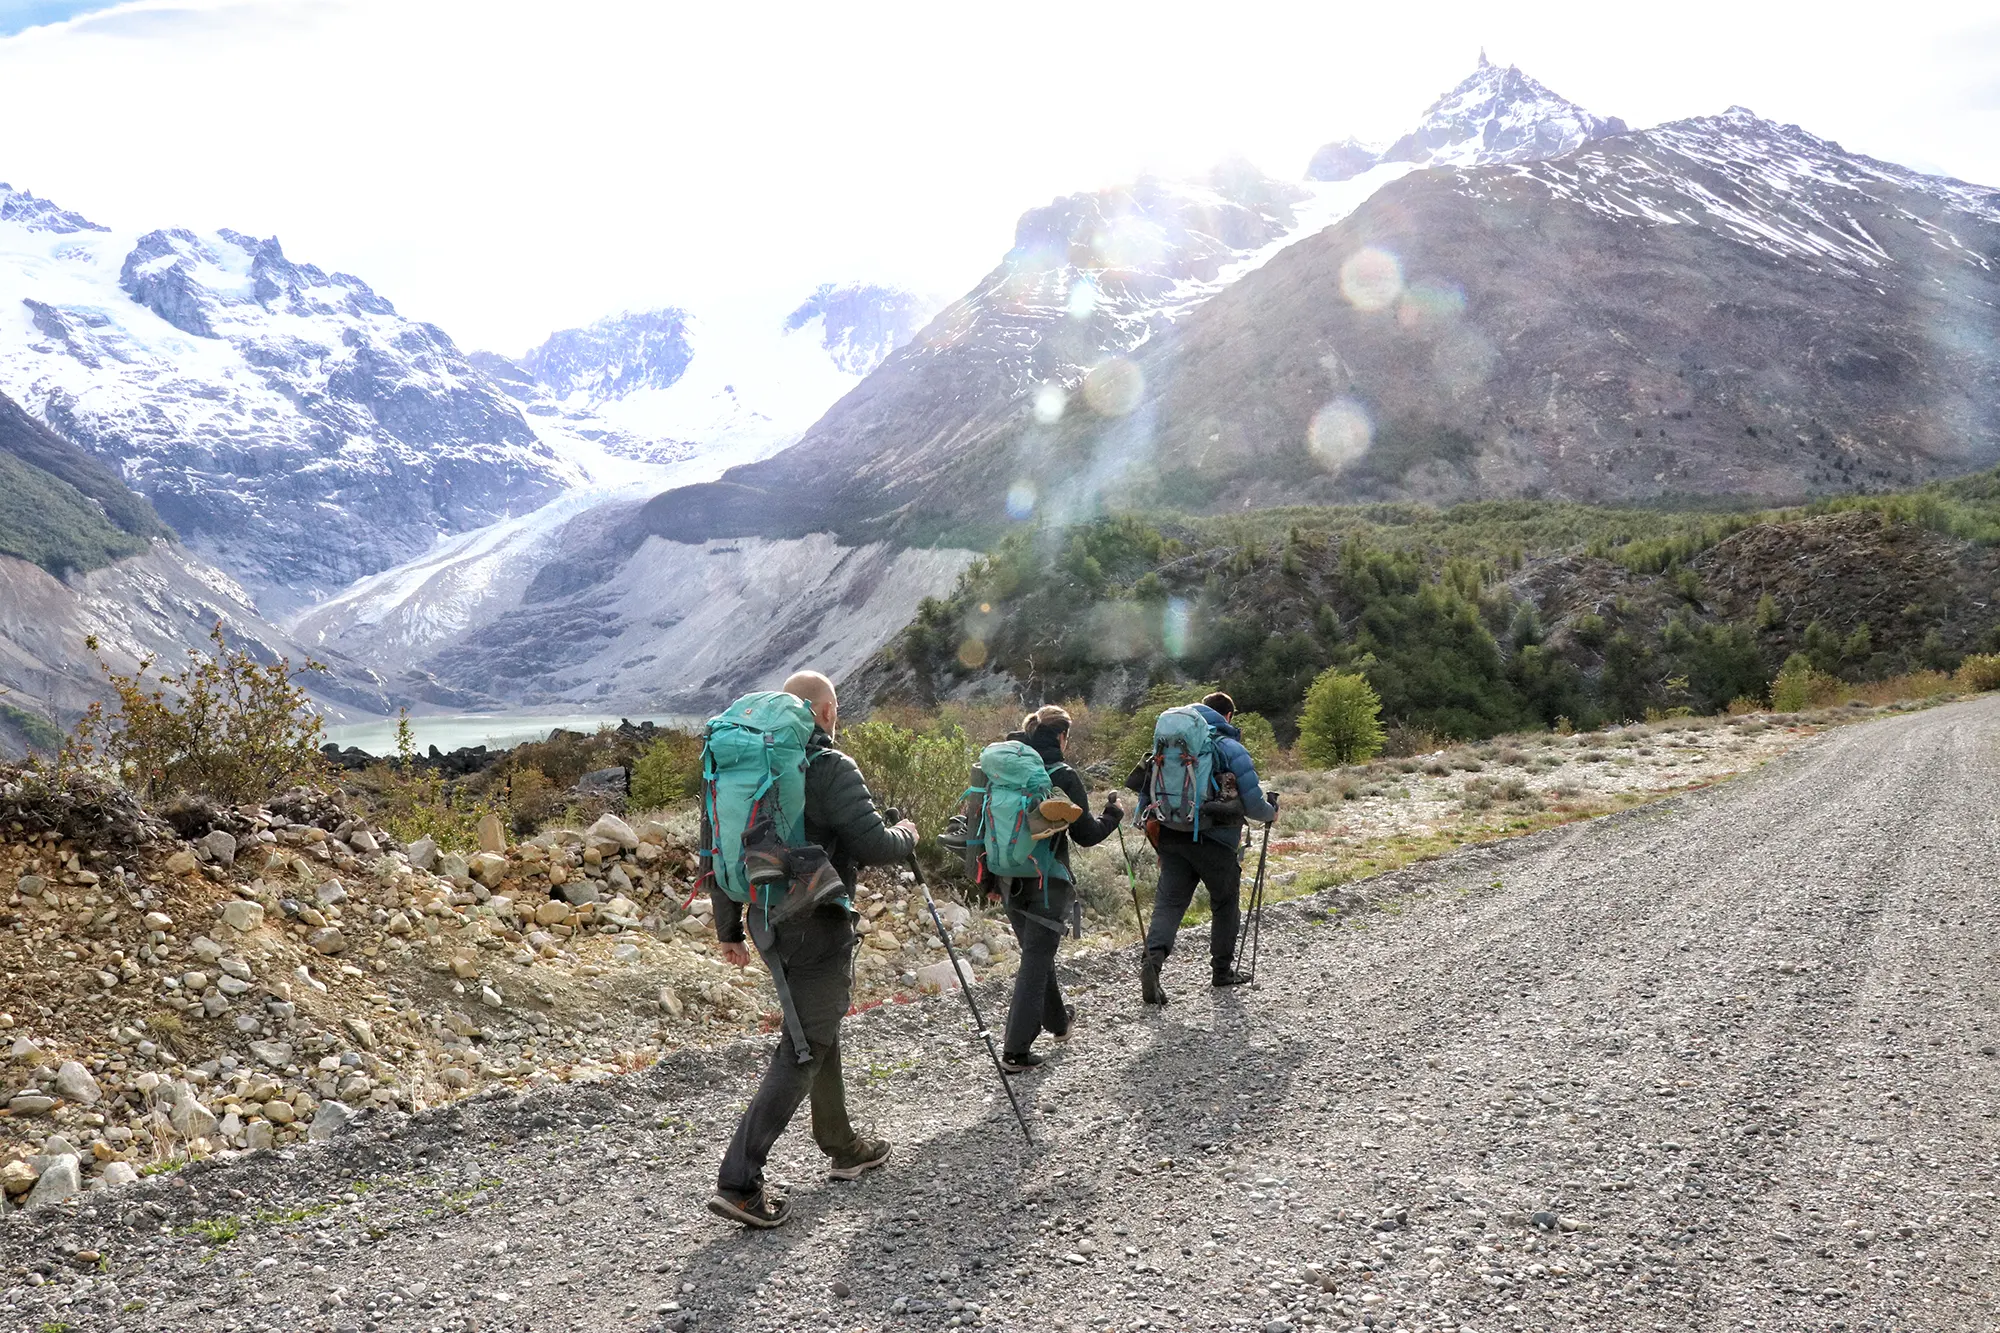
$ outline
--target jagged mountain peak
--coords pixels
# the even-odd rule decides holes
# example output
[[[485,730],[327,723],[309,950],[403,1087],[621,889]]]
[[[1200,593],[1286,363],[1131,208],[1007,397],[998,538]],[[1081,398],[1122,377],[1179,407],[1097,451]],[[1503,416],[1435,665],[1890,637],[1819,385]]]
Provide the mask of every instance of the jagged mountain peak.
[[[619,312],[583,327],[560,330],[524,355],[518,363],[560,399],[578,395],[593,404],[624,397],[641,389],[667,389],[680,380],[694,356],[688,312],[678,307],[666,306],[648,310]]]
[[[785,318],[785,332],[794,334],[818,320],[820,344],[837,367],[847,374],[867,375],[899,346],[909,343],[923,324],[932,305],[910,291],[874,283],[856,282],[841,284],[823,284]]]
[[[1425,166],[1465,166],[1541,160],[1567,153],[1593,140],[1629,131],[1618,117],[1600,117],[1559,95],[1514,65],[1494,65],[1482,49],[1476,70],[1430,105],[1416,128],[1376,155],[1350,138],[1322,146],[1307,169],[1308,180],[1344,180],[1380,163],[1402,162]]]
[[[30,230],[63,234],[84,231],[102,232],[110,230],[25,190],[17,191],[5,182],[0,182],[0,222],[14,222]]]

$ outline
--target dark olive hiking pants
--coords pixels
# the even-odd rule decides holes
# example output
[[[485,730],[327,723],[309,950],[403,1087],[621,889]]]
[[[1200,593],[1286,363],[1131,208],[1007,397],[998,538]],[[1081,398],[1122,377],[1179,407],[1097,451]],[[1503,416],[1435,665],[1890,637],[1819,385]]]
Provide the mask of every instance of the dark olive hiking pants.
[[[719,1190],[739,1197],[760,1188],[768,1154],[803,1102],[810,1098],[812,1134],[820,1149],[831,1157],[851,1149],[856,1136],[846,1110],[839,1043],[839,1025],[850,1006],[856,938],[847,909],[831,904],[776,928],[773,951],[782,966],[798,1020],[804,1031],[810,1058],[801,1063],[789,1023],[781,1027],[781,1038],[757,1090],[739,1122],[720,1169],[717,1182]]]
[[[1026,1053],[1043,1030],[1059,1035],[1067,1032],[1066,1003],[1055,974],[1055,958],[1065,930],[1060,924],[1069,918],[1072,891],[1068,885],[1052,880],[1044,903],[1041,887],[1030,882],[1002,880],[1008,913],[1021,954],[1005,1026],[1003,1051],[1008,1054]]]
[[[1158,849],[1159,875],[1153,911],[1146,939],[1147,953],[1163,959],[1172,952],[1180,924],[1193,900],[1197,885],[1206,887],[1212,911],[1211,960],[1215,972],[1231,967],[1239,929],[1241,868],[1235,848],[1169,830],[1161,830]]]

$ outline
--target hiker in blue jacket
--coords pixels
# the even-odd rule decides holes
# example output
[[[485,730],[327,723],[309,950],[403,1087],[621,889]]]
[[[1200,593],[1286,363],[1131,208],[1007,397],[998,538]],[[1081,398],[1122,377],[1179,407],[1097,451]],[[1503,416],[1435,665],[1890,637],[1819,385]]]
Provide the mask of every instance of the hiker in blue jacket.
[[[1236,710],[1232,697],[1220,691],[1207,695],[1195,709],[1215,731],[1216,789],[1210,796],[1227,800],[1222,776],[1230,776],[1242,810],[1204,814],[1196,834],[1165,827],[1157,830],[1158,882],[1142,968],[1142,998],[1146,1004],[1165,1006],[1170,1000],[1159,979],[1198,884],[1206,888],[1212,910],[1211,952],[1212,984],[1217,987],[1239,986],[1252,979],[1232,967],[1240,922],[1240,839],[1245,819],[1267,822],[1276,818],[1276,792],[1267,800],[1239,729],[1231,722]],[[1143,762],[1132,773],[1126,785],[1138,793],[1142,809],[1152,804],[1150,762]]]

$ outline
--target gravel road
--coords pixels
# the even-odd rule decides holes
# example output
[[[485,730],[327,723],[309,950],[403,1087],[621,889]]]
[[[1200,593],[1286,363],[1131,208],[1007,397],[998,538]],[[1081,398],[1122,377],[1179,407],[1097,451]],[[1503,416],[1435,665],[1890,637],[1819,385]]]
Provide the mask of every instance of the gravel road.
[[[1271,912],[1256,991],[1216,994],[1199,985],[1201,939],[1184,937],[1164,1015],[1141,1011],[1129,955],[1087,959],[1072,967],[1085,1010],[1076,1040],[1043,1071],[1019,1079],[1041,1146],[1029,1155],[949,997],[877,1010],[849,1023],[848,1073],[858,1114],[898,1144],[890,1167],[857,1184],[827,1183],[801,1126],[782,1141],[773,1168],[798,1184],[795,1222],[780,1232],[744,1235],[700,1211],[723,1141],[764,1055],[761,1042],[682,1054],[636,1077],[363,1122],[332,1144],[197,1166],[0,1226],[0,1328],[36,1330],[486,1330],[1227,1329],[1984,1330],[2000,1326],[1999,1223],[2000,697],[1838,729],[1741,779],[1625,814],[1455,856],[1367,884],[1368,909],[1341,890]]]

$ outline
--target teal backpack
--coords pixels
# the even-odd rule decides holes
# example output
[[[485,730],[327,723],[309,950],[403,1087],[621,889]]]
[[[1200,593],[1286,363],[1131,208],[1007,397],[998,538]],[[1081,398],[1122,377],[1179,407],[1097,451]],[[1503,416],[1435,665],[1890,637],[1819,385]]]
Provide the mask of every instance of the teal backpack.
[[[985,746],[977,762],[986,779],[979,838],[984,850],[982,862],[985,875],[1045,881],[1052,878],[1066,881],[1071,877],[1053,852],[1053,837],[1035,835],[1048,827],[1037,812],[1042,801],[1058,793],[1051,779],[1051,771],[1034,748],[1020,741],[1002,741]]]
[[[804,830],[804,793],[808,743],[816,725],[809,705],[789,693],[765,691],[745,695],[707,723],[702,754],[703,810],[709,830],[709,845],[703,848],[710,874],[732,900],[743,904],[753,897],[752,877],[744,862],[745,844],[774,841],[790,848],[807,845]]]
[[[1217,732],[1195,705],[1167,709],[1156,721],[1149,784],[1150,804],[1146,816],[1167,828],[1199,836],[1202,803],[1213,794],[1216,786],[1215,761]]]

